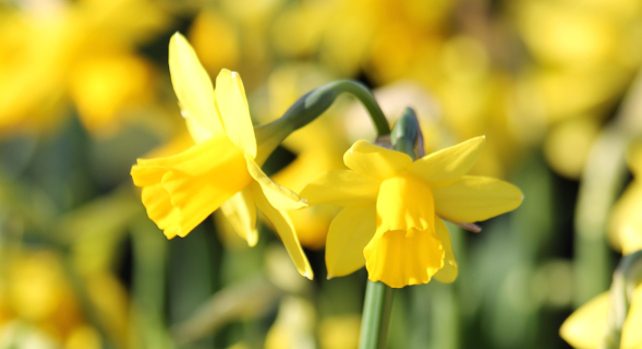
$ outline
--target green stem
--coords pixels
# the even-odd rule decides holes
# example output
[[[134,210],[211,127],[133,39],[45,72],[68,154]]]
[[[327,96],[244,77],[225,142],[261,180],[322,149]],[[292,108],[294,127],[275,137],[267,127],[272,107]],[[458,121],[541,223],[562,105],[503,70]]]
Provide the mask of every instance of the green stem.
[[[329,108],[340,94],[349,93],[356,97],[366,108],[379,137],[390,134],[390,128],[386,117],[369,89],[359,82],[348,80],[339,80],[314,89],[301,97],[278,119],[267,124],[258,126],[255,130],[257,141],[260,145],[256,162],[263,163],[272,152],[285,138],[298,129],[305,126],[314,120]]]
[[[625,154],[630,141],[642,133],[642,120],[639,116],[642,111],[642,68],[626,95],[619,112],[615,119],[602,133],[592,148],[583,173],[578,196],[575,224],[577,233],[575,237],[576,255],[574,260],[575,268],[575,301],[577,305],[585,303],[589,299],[608,287],[610,265],[609,258],[609,250],[604,233],[607,229],[608,217],[612,206],[623,184],[626,175]]]
[[[382,110],[370,90],[362,84],[351,80],[341,80],[334,83],[334,88],[339,91],[349,93],[356,97],[365,106],[376,129],[378,137],[390,134],[391,131],[387,120]]]
[[[574,300],[577,305],[582,304],[608,287],[610,270],[609,250],[605,232],[607,228],[610,210],[617,197],[617,193],[620,191],[626,174],[625,153],[628,140],[618,128],[610,127],[604,130],[594,145],[584,170],[579,190],[575,219],[576,232],[575,241],[576,250],[574,259],[576,291]]]
[[[365,297],[363,312],[363,317],[361,326],[360,343],[359,349],[375,349],[384,348],[387,338],[387,332],[389,321],[390,313],[392,306],[392,289],[383,284],[384,283],[368,281]]]
[[[642,275],[642,250],[623,257],[614,274],[611,289],[611,299],[612,303],[611,312],[609,317],[610,325],[610,329],[605,340],[604,347],[610,349],[615,349],[620,348],[621,336],[622,329],[628,313],[629,312],[631,296],[635,288],[640,282]]]
[[[385,346],[387,338],[388,327],[392,305],[392,289],[379,282],[368,281],[365,297],[360,339],[360,349],[379,349]],[[417,157],[416,151],[418,144],[422,139],[421,133],[416,115],[413,109],[407,107],[392,131],[391,140],[394,149],[405,153],[414,159]]]

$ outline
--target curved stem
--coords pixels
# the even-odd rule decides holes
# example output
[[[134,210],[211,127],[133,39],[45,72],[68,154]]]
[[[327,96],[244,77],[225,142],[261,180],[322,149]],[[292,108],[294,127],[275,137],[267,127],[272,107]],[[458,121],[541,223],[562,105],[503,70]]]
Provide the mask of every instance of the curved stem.
[[[260,145],[256,160],[262,164],[272,152],[285,138],[298,129],[305,126],[314,120],[329,108],[340,94],[349,93],[356,97],[366,108],[379,137],[388,135],[391,131],[386,117],[369,89],[359,82],[348,80],[339,80],[322,86],[311,91],[301,97],[278,119],[267,124],[256,127],[255,132],[257,141]]]
[[[384,136],[390,134],[391,131],[387,120],[382,110],[376,100],[374,96],[367,87],[360,83],[350,80],[340,80],[329,85],[334,84],[333,88],[334,88],[341,92],[346,92],[351,94],[357,98],[364,106],[367,110],[379,136]]]

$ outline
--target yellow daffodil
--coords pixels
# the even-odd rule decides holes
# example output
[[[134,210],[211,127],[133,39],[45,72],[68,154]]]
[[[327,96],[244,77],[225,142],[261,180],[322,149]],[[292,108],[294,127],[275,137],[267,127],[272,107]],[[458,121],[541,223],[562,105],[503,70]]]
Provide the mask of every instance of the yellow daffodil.
[[[611,217],[609,235],[612,244],[626,256],[642,249],[642,221],[640,214],[642,207],[642,185],[640,181],[640,175],[642,175],[642,143],[634,143],[628,155],[628,162],[635,178],[615,205]],[[560,335],[570,344],[574,347],[583,349],[602,348],[608,335],[611,308],[614,303],[610,292],[605,292],[588,301],[567,318],[560,329]],[[633,349],[642,348],[642,332],[638,331],[642,323],[642,286],[637,286],[632,293],[628,315],[622,327],[620,349]]]
[[[632,146],[628,155],[628,162],[634,176],[634,179],[614,206],[610,222],[609,238],[613,245],[625,255],[636,251],[642,249],[642,215],[639,213],[642,212],[642,142],[638,142]]]
[[[274,226],[300,273],[312,279],[312,272],[287,214],[288,210],[299,208],[304,205],[294,193],[272,182],[261,169],[257,161],[257,143],[242,82],[237,73],[223,69],[216,78],[216,90],[193,50],[183,35],[177,33],[171,38],[169,50],[169,64],[173,87],[179,101],[182,113],[195,144],[186,150],[173,156],[150,159],[139,159],[131,172],[135,185],[142,187],[142,200],[149,216],[164,232],[167,238],[184,237],[209,215],[220,207],[235,229],[251,246],[256,244],[258,237],[256,226],[257,207]]]
[[[31,251],[25,250],[18,253],[8,250],[3,250],[3,267],[0,271],[0,344],[1,348],[16,347],[29,347],[26,342],[32,343],[36,338],[51,344],[45,348],[100,348],[101,336],[99,331],[89,323],[67,275],[61,258],[51,251],[45,250]],[[103,287],[99,293],[105,304],[109,304],[112,297],[111,293],[112,289]],[[117,312],[123,309],[112,306],[112,311]],[[111,326],[114,322],[108,321],[101,324]],[[100,314],[100,321],[107,320]]]
[[[473,166],[485,137],[481,136],[427,155],[414,161],[406,154],[370,144],[364,141],[357,141],[344,155],[344,163],[350,169],[332,172],[318,181],[307,186],[301,194],[314,204],[327,203],[339,205],[342,209],[330,225],[326,246],[326,260],[329,277],[346,275],[355,271],[365,264],[370,280],[383,282],[389,286],[398,288],[411,285],[428,283],[434,275],[441,282],[453,282],[457,275],[457,265],[453,254],[447,229],[441,219],[462,223],[484,220],[514,209],[520,205],[522,198],[520,190],[511,184],[493,178],[465,175]]]
[[[0,88],[3,92],[0,96],[0,135],[26,131],[49,131],[63,117],[68,96],[77,105],[80,118],[90,131],[101,134],[116,129],[122,118],[130,114],[124,111],[139,107],[153,96],[149,87],[152,75],[151,64],[134,52],[136,46],[164,29],[169,24],[169,15],[158,6],[147,0],[92,1],[75,2],[57,1],[42,3],[36,6],[4,6],[0,14]]]
[[[603,348],[609,327],[609,315],[612,304],[612,300],[609,293],[605,292],[597,296],[576,310],[562,325],[560,331],[562,338],[575,348],[588,349],[594,349]],[[638,286],[632,294],[629,312],[622,328],[620,349],[637,349],[642,348],[642,332],[639,330],[642,325],[642,287]]]

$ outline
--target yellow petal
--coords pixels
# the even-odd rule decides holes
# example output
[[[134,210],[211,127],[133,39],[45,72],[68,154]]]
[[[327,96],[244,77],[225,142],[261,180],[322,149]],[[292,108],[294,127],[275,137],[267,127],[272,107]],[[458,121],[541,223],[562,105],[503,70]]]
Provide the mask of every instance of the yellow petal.
[[[202,143],[194,144],[187,148],[177,154],[166,156],[162,156],[149,159],[138,159],[136,164],[132,169],[132,174],[134,182],[137,186],[142,186],[148,183],[154,182],[158,182],[159,169],[170,168],[181,168],[182,171],[197,174],[208,172],[220,162],[226,160],[215,158],[221,154],[227,154],[223,157],[233,156],[231,154],[242,155],[225,135],[220,134],[215,137],[208,140]]]
[[[517,208],[523,200],[523,196],[520,190],[515,186],[509,183],[493,178],[477,176],[464,176],[458,180],[443,187],[433,187],[436,209],[438,216],[454,222],[471,222],[482,221]]]
[[[642,285],[638,285],[633,292],[631,298],[631,302],[629,312],[622,328],[621,347],[624,349],[637,349],[642,348],[642,331],[639,330],[642,326]]]
[[[405,231],[410,234],[417,230],[427,230],[434,233],[435,213],[433,195],[429,187],[419,180],[408,176],[396,176],[383,181],[380,186],[377,198],[376,205],[378,225],[377,229],[400,231]]]
[[[257,163],[253,159],[246,157],[247,168],[251,176],[259,185],[264,195],[272,206],[280,210],[288,211],[306,207],[307,205],[296,193],[289,189],[274,182],[265,174]]]
[[[444,267],[434,275],[435,279],[443,283],[451,283],[455,281],[458,275],[458,266],[453,251],[449,232],[443,222],[438,218],[435,223],[436,232],[438,237],[441,242],[445,252]]]
[[[374,145],[362,140],[359,140],[353,144],[349,150],[344,155],[344,162],[346,166],[362,175],[382,179],[390,177],[400,172],[412,164],[412,159],[406,154]]]
[[[642,182],[637,177],[626,189],[614,206],[611,214],[610,221],[609,238],[616,248],[624,254],[629,254],[638,250],[642,249],[642,215],[639,214],[642,212]]]
[[[325,258],[328,274],[328,278],[347,275],[363,267],[365,260],[363,254],[363,250],[374,234],[376,228],[375,223],[376,222],[375,207],[373,204],[367,204],[344,207],[335,217],[329,227],[326,245],[326,254]]]
[[[185,119],[190,133],[196,142],[202,142],[216,134],[224,131],[216,108],[214,90],[210,78],[198,59],[193,49],[184,37],[179,33],[175,33],[170,40],[169,49],[169,65],[172,84],[180,105],[182,115]]]
[[[604,341],[608,325],[610,302],[609,292],[605,292],[594,298],[579,308],[565,320],[560,329],[560,336],[575,348],[590,349],[595,349],[600,348]]]
[[[251,118],[243,84],[238,73],[223,68],[218,75],[216,81],[216,103],[226,132],[232,141],[236,145],[252,158],[256,158],[257,145]]]
[[[255,246],[258,241],[258,232],[256,226],[256,209],[255,205],[252,201],[248,190],[244,190],[234,195],[224,203],[221,205],[221,211],[229,222],[233,229],[241,238],[245,239],[249,246]]]
[[[258,208],[272,224],[277,234],[283,243],[298,272],[305,277],[309,279],[313,279],[313,272],[306,256],[303,251],[290,219],[285,211],[273,207],[266,197],[261,187],[256,183],[250,183],[251,194]]]
[[[427,231],[419,231],[409,236],[404,231],[389,231],[383,232],[378,229],[376,235],[363,250],[370,281],[380,281],[393,288],[399,288],[407,286],[428,283],[431,279],[444,265],[444,249],[438,238],[433,234]]]
[[[246,168],[243,154],[225,137],[219,136],[193,146],[185,151],[173,156],[153,159],[139,159],[137,164],[132,167],[131,174],[135,184],[142,188],[142,200],[149,216],[165,234],[169,238],[186,235],[231,196],[245,187],[252,181]]]
[[[401,176],[396,176],[382,182],[376,204],[377,222],[376,234],[363,250],[370,281],[383,281],[389,286],[394,288],[427,283],[444,265],[445,252],[441,241],[435,232],[435,215],[433,198],[429,187],[416,178]]]
[[[326,174],[321,178],[307,185],[301,192],[301,196],[307,200],[312,204],[330,204],[341,205],[352,204],[356,202],[371,201],[375,201],[378,191],[379,181],[371,177],[364,176],[354,171],[348,170],[334,170]]]
[[[439,182],[457,179],[470,171],[477,159],[482,145],[485,141],[485,136],[479,136],[450,147],[429,154],[414,162],[410,169],[411,172],[429,182]]]
[[[642,175],[642,141],[638,139],[631,144],[627,153],[627,162],[633,173],[636,178]]]

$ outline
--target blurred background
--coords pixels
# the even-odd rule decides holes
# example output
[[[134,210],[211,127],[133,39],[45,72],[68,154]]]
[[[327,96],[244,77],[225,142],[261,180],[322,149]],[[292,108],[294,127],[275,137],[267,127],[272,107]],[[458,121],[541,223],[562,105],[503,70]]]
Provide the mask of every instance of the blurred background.
[[[257,248],[249,249],[216,214],[185,238],[168,241],[147,217],[128,173],[137,157],[178,151],[190,144],[168,76],[167,55],[168,38],[176,31],[185,33],[212,77],[223,67],[238,71],[244,81],[255,125],[277,118],[304,92],[335,79],[355,79],[372,88],[391,122],[409,105],[417,108],[428,152],[485,133],[488,141],[474,173],[507,179],[521,187],[526,199],[517,211],[481,224],[484,232],[474,235],[449,225],[461,269],[454,285],[432,284],[396,290],[389,341],[392,348],[569,348],[559,335],[559,326],[573,310],[610,286],[613,269],[623,254],[642,247],[642,191],[634,176],[642,171],[639,141],[642,129],[642,3],[638,0],[298,0],[222,0],[218,1],[122,0],[0,0],[0,348],[356,348],[366,276],[363,270],[348,277],[326,280],[323,245],[332,207],[315,207],[292,214],[314,269],[314,282],[298,276],[277,237],[264,226]],[[372,139],[376,135],[361,105],[344,96],[324,116],[286,140],[265,165],[277,181],[298,191],[325,171],[341,166],[341,155],[356,138]]]

